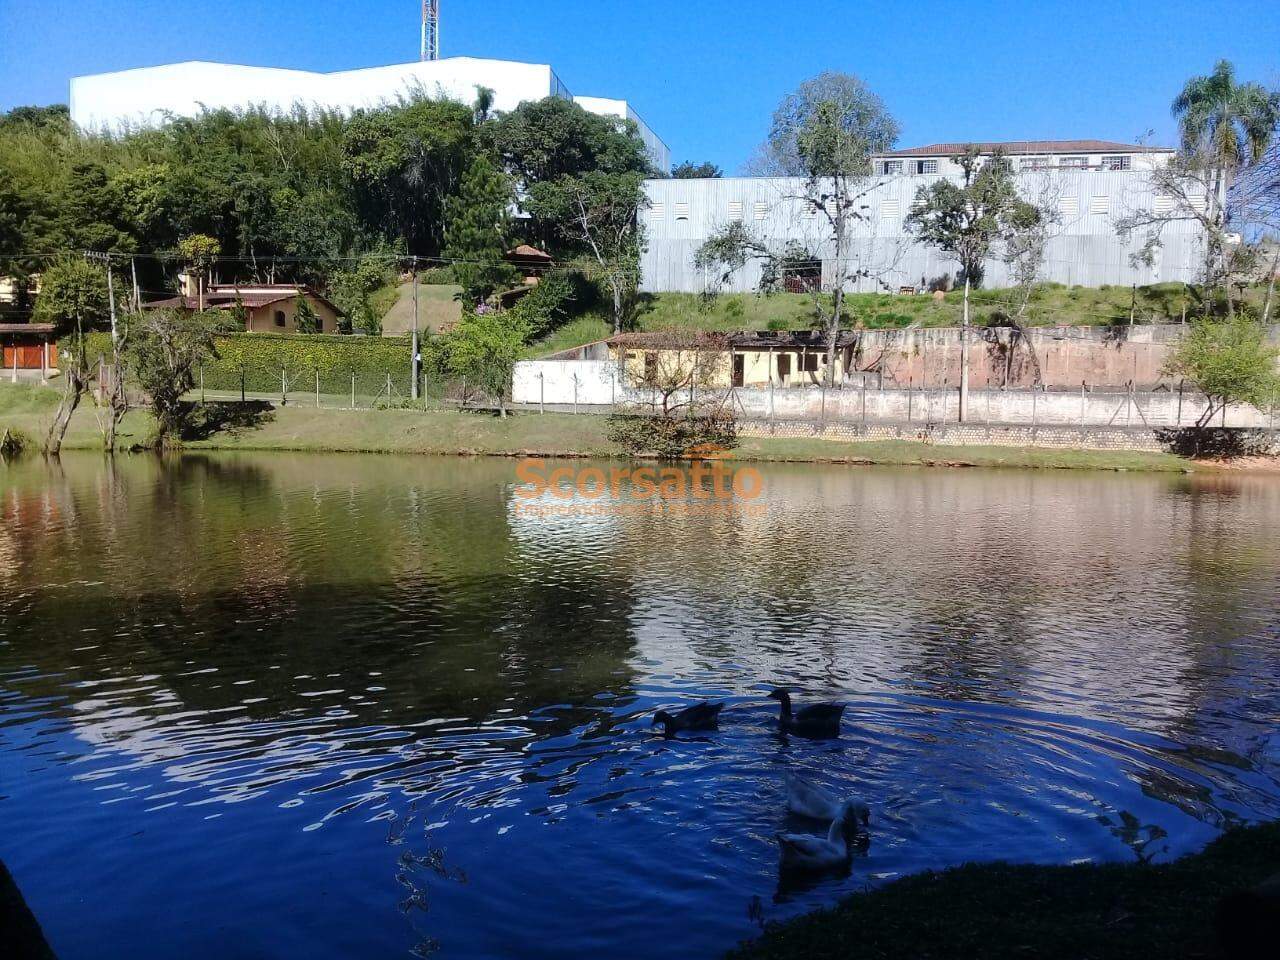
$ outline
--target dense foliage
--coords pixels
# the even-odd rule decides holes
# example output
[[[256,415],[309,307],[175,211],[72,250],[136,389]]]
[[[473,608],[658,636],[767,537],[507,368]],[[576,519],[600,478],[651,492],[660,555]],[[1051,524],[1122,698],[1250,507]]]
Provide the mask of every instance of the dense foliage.
[[[1208,425],[1215,414],[1230,404],[1249,404],[1265,412],[1280,400],[1280,376],[1277,372],[1277,361],[1280,351],[1268,342],[1266,328],[1243,315],[1226,320],[1206,320],[1199,322],[1178,343],[1166,366],[1166,373],[1171,376],[1183,377],[1195,384],[1209,402],[1198,426]]]
[[[474,301],[514,279],[500,258],[506,248],[524,239],[565,262],[588,252],[579,230],[558,220],[567,214],[564,205],[528,202],[530,216],[513,218],[517,197],[563,196],[562,183],[600,177],[623,188],[633,221],[637,199],[633,184],[650,171],[642,143],[630,122],[591,114],[566,99],[551,98],[496,116],[483,103],[472,106],[414,95],[394,104],[351,114],[298,109],[284,116],[259,110],[215,111],[120,135],[87,135],[73,129],[64,108],[20,108],[0,116],[0,274],[24,279],[49,267],[49,252],[97,251],[134,256],[144,296],[172,292],[179,269],[222,280],[304,281],[324,288],[352,314],[356,327],[372,331],[375,321],[366,314],[369,279],[417,256],[419,265],[457,261],[452,271]]]

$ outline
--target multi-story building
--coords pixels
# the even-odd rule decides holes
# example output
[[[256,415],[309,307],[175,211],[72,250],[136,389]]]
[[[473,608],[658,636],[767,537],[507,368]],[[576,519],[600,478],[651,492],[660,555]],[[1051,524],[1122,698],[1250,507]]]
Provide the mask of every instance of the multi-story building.
[[[961,169],[956,159],[972,147],[987,159],[998,151],[1009,159],[1015,170],[1033,170],[1056,169],[1113,171],[1148,170],[1168,162],[1176,152],[1170,148],[1128,144],[1099,140],[1043,140],[1031,141],[956,143],[939,143],[884,153],[873,157],[875,173],[882,175],[958,174]]]
[[[383,105],[418,93],[472,104],[481,86],[494,92],[494,110],[510,111],[521,103],[556,96],[574,100],[589,112],[633,120],[656,169],[670,169],[670,153],[665,143],[625,100],[573,96],[549,65],[466,57],[440,59],[330,73],[194,61],[78,77],[70,81],[70,109],[72,121],[84,131],[116,131],[159,124],[171,116],[194,116],[206,109],[263,107],[275,111],[288,111],[298,105],[346,112]]]

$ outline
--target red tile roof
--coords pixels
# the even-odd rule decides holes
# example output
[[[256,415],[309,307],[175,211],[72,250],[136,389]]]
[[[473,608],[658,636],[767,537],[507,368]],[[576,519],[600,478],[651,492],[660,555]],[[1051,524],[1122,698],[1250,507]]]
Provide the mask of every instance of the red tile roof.
[[[0,333],[33,334],[52,334],[55,330],[55,325],[47,323],[0,323]]]
[[[247,284],[243,287],[228,285],[214,285],[204,294],[204,306],[210,309],[231,309],[238,302],[251,309],[257,309],[275,303],[294,299],[301,294],[325,304],[341,317],[344,313],[326,298],[305,287],[290,285]],[[199,308],[198,298],[189,296],[177,296],[145,303],[144,308],[181,308],[194,310]]]
[[[991,153],[998,149],[1009,155],[1044,154],[1049,153],[1133,153],[1172,152],[1170,148],[1122,143],[1110,141],[1085,139],[1081,140],[1044,140],[997,142],[967,142],[936,143],[913,148],[897,150],[879,155],[891,157],[928,156],[950,156],[962,154],[970,146],[977,147],[982,153]]]

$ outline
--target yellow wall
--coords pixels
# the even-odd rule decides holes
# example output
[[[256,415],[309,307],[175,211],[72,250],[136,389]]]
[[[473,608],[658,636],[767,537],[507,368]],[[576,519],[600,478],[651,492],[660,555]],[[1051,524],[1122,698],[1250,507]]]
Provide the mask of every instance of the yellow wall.
[[[279,333],[297,333],[296,314],[296,298],[289,298],[250,310],[246,325],[246,332]],[[337,313],[325,303],[313,298],[308,298],[319,320],[319,332],[327,334],[337,333]],[[277,325],[275,321],[276,310],[284,314],[285,321],[283,326]]]
[[[743,386],[766,386],[770,381],[779,386],[800,386],[825,382],[826,354],[824,349],[807,350],[811,366],[816,360],[816,370],[804,371],[802,360],[803,351],[798,348],[778,348],[771,352],[764,350],[736,350],[732,355],[743,358]],[[626,356],[624,368],[627,380],[633,383],[643,381],[646,354],[656,355],[660,371],[686,369],[692,365],[693,351],[649,350],[638,347],[619,347],[610,345],[611,358],[617,359],[621,350]],[[702,385],[717,387],[730,387],[732,364],[729,350],[704,354],[702,363],[715,363],[708,373],[699,378]],[[836,380],[842,379],[845,372],[844,350],[836,355]],[[782,356],[790,359],[790,370],[786,376],[778,374]]]

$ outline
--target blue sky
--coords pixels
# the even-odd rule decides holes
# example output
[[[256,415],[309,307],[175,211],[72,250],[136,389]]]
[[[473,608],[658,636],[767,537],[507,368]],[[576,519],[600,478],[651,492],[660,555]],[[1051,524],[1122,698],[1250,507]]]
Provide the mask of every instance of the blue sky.
[[[1097,137],[1130,141],[1150,130],[1161,142],[1173,142],[1168,104],[1187,75],[1207,72],[1221,56],[1235,61],[1241,76],[1280,87],[1280,13],[1275,0],[1137,2],[1078,0],[860,2],[682,0],[530,2],[442,0],[442,53],[550,63],[573,93],[625,98],[670,145],[674,159],[711,160],[734,173],[762,138],[775,103],[801,81],[827,68],[857,73],[881,95],[902,126],[901,146],[945,140]],[[274,0],[268,3],[245,0],[0,0],[0,110],[20,104],[66,102],[68,77],[191,58],[323,70],[355,68],[417,59],[419,0]]]

